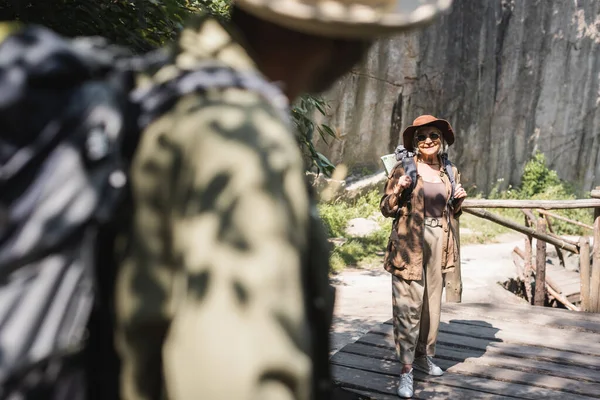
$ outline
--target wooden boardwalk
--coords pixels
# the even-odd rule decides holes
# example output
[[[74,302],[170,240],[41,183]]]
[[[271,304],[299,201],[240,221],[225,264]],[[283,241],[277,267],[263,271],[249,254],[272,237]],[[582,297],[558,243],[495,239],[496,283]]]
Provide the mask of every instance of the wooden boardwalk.
[[[508,399],[512,398],[541,399],[600,399],[600,314],[588,314],[549,308],[502,304],[449,304],[444,304],[435,362],[447,371],[443,377],[433,377],[415,372],[415,399]],[[337,398],[344,399],[398,399],[396,391],[400,365],[396,360],[391,321],[378,326],[355,342],[344,347],[331,358]]]

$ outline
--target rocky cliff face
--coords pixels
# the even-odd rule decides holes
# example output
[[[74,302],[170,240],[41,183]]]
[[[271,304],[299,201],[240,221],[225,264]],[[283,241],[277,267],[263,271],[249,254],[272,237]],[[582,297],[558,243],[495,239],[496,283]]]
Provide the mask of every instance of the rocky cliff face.
[[[391,152],[401,139],[401,130],[420,114],[432,114],[449,120],[457,133],[457,141],[449,154],[461,171],[467,184],[487,193],[499,181],[501,186],[518,185],[525,164],[536,150],[544,152],[550,164],[562,178],[574,183],[578,189],[587,190],[600,183],[600,20],[600,0],[529,0],[525,1],[493,0],[455,0],[452,12],[422,31],[380,41],[374,46],[365,63],[339,82],[327,96],[332,107],[329,123],[340,135],[329,147],[319,142],[319,148],[335,162],[357,167],[381,168],[379,156]]]

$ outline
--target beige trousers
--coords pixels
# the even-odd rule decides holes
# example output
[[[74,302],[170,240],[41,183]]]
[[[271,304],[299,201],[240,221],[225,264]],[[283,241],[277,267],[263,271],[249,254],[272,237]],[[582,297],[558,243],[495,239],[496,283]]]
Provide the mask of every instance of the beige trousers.
[[[393,314],[394,337],[398,358],[402,364],[412,364],[415,357],[423,355],[434,356],[440,320],[442,292],[444,285],[441,264],[442,241],[443,231],[442,227],[431,227],[426,225],[424,234],[423,265],[424,271],[422,280],[416,281],[408,281],[392,275]]]

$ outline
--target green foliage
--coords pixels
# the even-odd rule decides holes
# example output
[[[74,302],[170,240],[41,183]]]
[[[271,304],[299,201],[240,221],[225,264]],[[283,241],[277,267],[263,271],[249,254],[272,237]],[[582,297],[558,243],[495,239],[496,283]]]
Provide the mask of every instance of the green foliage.
[[[231,10],[232,0],[196,0],[195,3],[197,3],[198,7],[215,16],[223,18],[228,18]]]
[[[28,23],[33,23],[45,25],[66,36],[88,36],[101,35],[116,43],[127,46],[137,51],[145,51],[162,45],[173,38],[176,33],[183,25],[184,19],[192,13],[198,10],[200,5],[198,1],[178,0],[156,0],[152,1],[132,0],[32,0],[28,2],[0,0],[0,20],[17,20]]]
[[[315,124],[313,117],[316,111],[326,117],[328,105],[322,98],[309,95],[305,95],[300,98],[295,106],[292,110],[292,119],[299,133],[299,139],[303,152],[311,161],[311,167],[316,169],[318,173],[323,173],[330,177],[335,167],[325,156],[316,150],[313,144],[313,140],[315,129],[326,144],[328,138],[336,138],[335,132],[326,124]]]
[[[0,20],[17,20],[27,23],[34,23],[44,25],[66,36],[93,36],[98,35],[106,37],[112,42],[132,48],[134,51],[141,52],[162,46],[173,39],[188,17],[202,10],[224,17],[228,16],[231,0],[225,0],[49,0],[32,0],[28,2],[4,0],[0,0]]]
[[[336,274],[342,272],[346,266],[346,263],[339,253],[335,250],[331,253],[330,260],[330,269],[332,273]]]

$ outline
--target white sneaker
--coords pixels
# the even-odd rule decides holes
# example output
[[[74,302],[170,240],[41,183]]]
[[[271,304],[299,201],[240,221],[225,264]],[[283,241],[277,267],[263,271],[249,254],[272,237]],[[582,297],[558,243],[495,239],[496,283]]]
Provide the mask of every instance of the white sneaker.
[[[414,392],[413,389],[413,368],[408,372],[400,375],[400,380],[397,392],[398,396],[402,398],[411,398]]]
[[[434,376],[443,376],[444,371],[432,361],[432,357],[428,356],[420,356],[415,359],[413,363],[413,367],[418,370]]]

